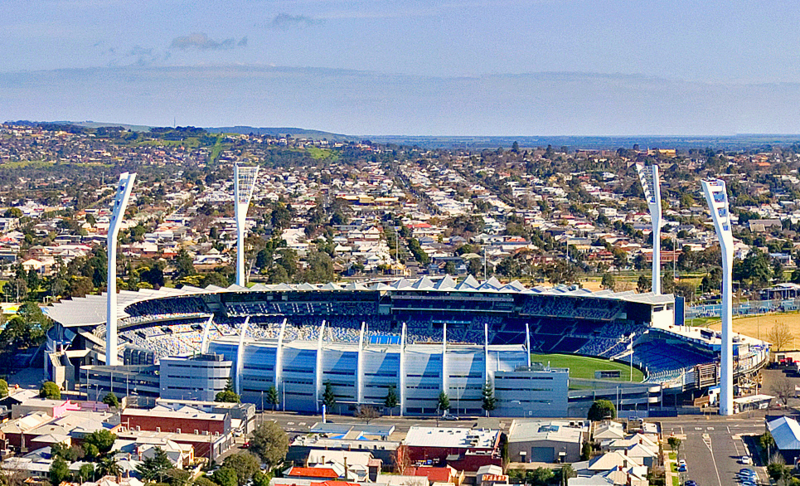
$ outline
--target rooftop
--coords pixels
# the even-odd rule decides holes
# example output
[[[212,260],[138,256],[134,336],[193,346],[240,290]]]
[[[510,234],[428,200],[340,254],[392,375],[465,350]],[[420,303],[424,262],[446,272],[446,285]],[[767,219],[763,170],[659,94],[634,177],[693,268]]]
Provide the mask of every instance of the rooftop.
[[[412,426],[407,433],[404,443],[408,446],[423,447],[432,447],[478,449],[492,449],[498,441],[500,430],[484,429],[448,428],[424,427]]]

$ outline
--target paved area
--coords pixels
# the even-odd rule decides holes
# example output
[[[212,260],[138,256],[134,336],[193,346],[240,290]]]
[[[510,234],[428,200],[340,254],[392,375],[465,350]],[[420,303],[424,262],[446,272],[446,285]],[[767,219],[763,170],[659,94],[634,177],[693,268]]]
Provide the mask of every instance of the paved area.
[[[707,418],[691,419],[686,416],[663,422],[664,436],[668,437],[673,434],[682,439],[678,458],[686,460],[688,472],[680,474],[681,484],[690,479],[695,480],[701,486],[726,486],[736,484],[736,473],[745,466],[738,462],[743,455],[754,457],[755,450],[750,450],[747,437],[761,434],[765,431],[762,417],[750,419],[735,419]],[[761,480],[767,484],[767,477],[763,468],[755,466]]]

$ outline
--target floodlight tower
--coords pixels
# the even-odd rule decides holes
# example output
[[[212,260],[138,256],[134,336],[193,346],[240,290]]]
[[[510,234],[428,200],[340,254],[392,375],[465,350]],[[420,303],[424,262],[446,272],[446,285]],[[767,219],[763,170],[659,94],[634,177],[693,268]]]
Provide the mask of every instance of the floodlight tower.
[[[647,167],[643,164],[637,163],[636,168],[641,184],[651,217],[653,244],[652,269],[652,281],[651,288],[653,293],[657,295],[661,294],[660,257],[660,243],[661,221],[662,213],[659,174],[658,165]]]
[[[242,286],[246,286],[245,273],[245,247],[246,217],[255,184],[258,171],[258,167],[240,167],[237,163],[234,167],[235,217],[237,232],[237,255],[236,278],[236,284]]]
[[[721,348],[720,415],[732,415],[733,409],[732,318],[732,283],[733,241],[725,182],[718,179],[702,180],[702,188],[710,210],[721,249],[723,278],[722,287],[721,323],[722,339]]]
[[[117,337],[117,316],[116,265],[117,240],[121,222],[130,198],[136,174],[126,172],[120,175],[109,226],[107,238],[107,311],[106,344],[106,365],[113,366],[118,365]]]

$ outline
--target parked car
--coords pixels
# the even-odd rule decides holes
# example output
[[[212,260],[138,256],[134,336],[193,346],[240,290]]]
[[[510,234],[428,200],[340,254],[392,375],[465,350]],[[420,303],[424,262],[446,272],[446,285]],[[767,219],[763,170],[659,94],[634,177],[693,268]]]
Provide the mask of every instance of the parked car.
[[[751,465],[752,463],[752,459],[750,456],[744,455],[743,457],[742,455],[740,462],[744,465]]]
[[[678,461],[678,472],[687,472],[687,468],[686,461],[682,459]]]

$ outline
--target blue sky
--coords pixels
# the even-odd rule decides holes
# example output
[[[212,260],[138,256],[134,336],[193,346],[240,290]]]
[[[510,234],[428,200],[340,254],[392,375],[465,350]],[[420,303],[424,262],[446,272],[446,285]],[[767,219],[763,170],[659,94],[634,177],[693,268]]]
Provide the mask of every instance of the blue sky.
[[[214,125],[296,126],[355,134],[472,135],[708,135],[740,133],[800,133],[800,9],[791,1],[519,0],[473,1],[230,0],[226,2],[159,0],[49,0],[14,2],[0,0],[4,6],[0,27],[0,115],[3,119],[90,120],[159,125],[171,124]]]

